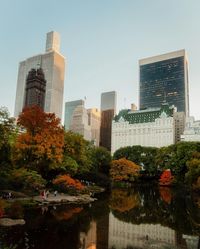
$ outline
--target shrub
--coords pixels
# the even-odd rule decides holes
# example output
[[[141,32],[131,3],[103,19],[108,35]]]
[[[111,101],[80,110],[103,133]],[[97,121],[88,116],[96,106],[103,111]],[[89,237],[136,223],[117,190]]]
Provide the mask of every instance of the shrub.
[[[12,182],[14,187],[20,189],[26,190],[30,190],[37,191],[44,188],[46,183],[46,182],[42,177],[42,176],[35,171],[24,169],[26,168],[22,168],[18,169],[15,169],[11,171],[11,182]]]
[[[70,190],[79,191],[83,190],[84,188],[84,187],[79,180],[77,180],[72,178],[68,175],[60,175],[56,177],[53,181],[53,183],[58,190],[61,191],[66,192],[70,192]]]

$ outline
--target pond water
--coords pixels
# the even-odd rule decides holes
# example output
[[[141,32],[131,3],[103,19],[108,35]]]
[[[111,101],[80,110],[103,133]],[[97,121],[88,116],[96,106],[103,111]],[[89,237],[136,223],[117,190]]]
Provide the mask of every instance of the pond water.
[[[200,197],[198,196],[187,194],[182,190],[172,190],[168,188],[161,188],[149,186],[129,189],[113,189],[111,193],[98,196],[98,200],[91,204],[80,206],[42,206],[32,209],[25,209],[23,213],[25,221],[25,225],[10,227],[0,227],[0,248],[3,249],[85,249],[145,249],[153,248],[166,249],[200,249]]]

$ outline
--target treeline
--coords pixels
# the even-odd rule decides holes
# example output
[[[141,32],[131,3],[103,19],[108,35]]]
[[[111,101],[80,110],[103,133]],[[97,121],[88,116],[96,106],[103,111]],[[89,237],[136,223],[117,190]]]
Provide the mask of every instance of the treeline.
[[[59,119],[52,113],[45,113],[39,107],[35,106],[30,108],[25,108],[19,117],[17,121],[10,117],[6,108],[0,108],[0,189],[17,189],[34,191],[39,190],[47,186],[51,187],[55,183],[56,187],[61,187],[62,190],[69,186],[83,189],[78,179],[86,182],[91,181],[104,186],[109,185],[110,182],[121,182],[132,183],[139,180],[144,181],[151,179],[158,179],[164,170],[170,169],[173,176],[173,184],[180,183],[187,184],[196,189],[200,189],[200,142],[182,142],[166,147],[159,148],[136,146],[130,146],[118,149],[111,158],[109,151],[101,147],[95,147],[92,143],[85,140],[81,135],[70,132],[66,132],[62,126]]]
[[[141,166],[140,172],[135,175],[135,178],[142,177],[142,176],[157,177],[165,170],[170,169],[172,174],[174,177],[174,184],[178,183],[187,184],[191,186],[196,189],[200,189],[200,142],[179,142],[179,143],[165,147],[159,148],[136,146],[130,146],[121,148],[116,151],[113,156],[113,159],[117,162],[123,158],[126,160],[129,162],[129,160],[137,165]],[[133,170],[137,169],[132,167]]]
[[[51,186],[53,182],[60,182],[61,185],[75,185],[80,186],[80,182],[72,180],[74,178],[81,179],[87,181],[96,181],[105,184],[108,182],[108,177],[111,158],[110,153],[104,148],[96,147],[91,143],[83,139],[81,135],[70,132],[66,132],[60,123],[60,120],[51,113],[46,113],[36,106],[29,108],[25,108],[19,117],[16,124],[14,119],[10,117],[7,108],[0,108],[0,189],[15,189],[35,191],[39,190],[47,186]]]

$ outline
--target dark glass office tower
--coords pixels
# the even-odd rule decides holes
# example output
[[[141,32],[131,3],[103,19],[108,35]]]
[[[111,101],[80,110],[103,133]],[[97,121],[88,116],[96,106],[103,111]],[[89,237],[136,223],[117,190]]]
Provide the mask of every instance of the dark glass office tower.
[[[28,74],[26,81],[26,90],[25,88],[26,93],[25,98],[25,102],[24,106],[26,107],[35,105],[39,106],[43,111],[44,109],[45,100],[46,82],[45,77],[42,69],[40,68],[38,69],[31,69]]]
[[[139,60],[140,72],[140,84],[139,88],[140,93],[139,100],[140,109],[143,109],[151,107],[160,107],[165,100],[170,105],[175,105],[178,112],[184,112],[187,116],[189,113],[189,103],[188,80],[188,65],[185,50],[181,50],[170,53],[145,59]]]

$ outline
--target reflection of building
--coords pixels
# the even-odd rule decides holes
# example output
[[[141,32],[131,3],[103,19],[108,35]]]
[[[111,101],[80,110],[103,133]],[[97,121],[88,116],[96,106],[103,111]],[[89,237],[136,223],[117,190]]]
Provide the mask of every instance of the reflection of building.
[[[200,120],[196,121],[195,122],[194,117],[188,117],[186,120],[185,130],[184,131],[183,135],[181,135],[181,141],[200,141]]]
[[[152,107],[154,108],[160,106],[164,99],[171,105],[175,105],[178,112],[185,112],[188,116],[189,110],[189,100],[188,77],[188,64],[186,55],[185,50],[177,51],[165,54],[144,59],[139,61],[140,71],[140,94],[139,99],[140,105],[140,109]]]
[[[175,142],[175,128],[174,115],[176,108],[165,103],[159,108],[151,108],[139,111],[125,110],[120,111],[118,115],[114,119],[112,123],[112,154],[121,147],[137,145],[146,146],[158,147],[167,146]]]
[[[47,33],[46,48],[46,52],[29,58],[21,62],[20,61],[18,75],[16,96],[15,105],[15,111],[14,116],[17,117],[20,113],[26,104],[26,93],[30,94],[30,88],[27,88],[29,73],[33,70],[37,71],[38,67],[42,69],[44,75],[44,79],[46,82],[45,100],[44,107],[44,111],[49,112],[55,113],[59,118],[62,118],[63,93],[64,85],[64,79],[65,61],[64,57],[60,53],[59,49],[60,43],[60,38],[58,33],[54,32]],[[34,84],[39,83],[38,79]],[[33,96],[36,92],[33,94],[33,90],[32,92]]]
[[[106,92],[101,94],[101,119],[100,138],[100,146],[102,146],[108,149],[109,150],[111,150],[111,136],[112,120],[116,112],[116,92],[114,91],[110,92]]]
[[[157,248],[163,248],[163,245],[167,244],[172,246],[171,248],[175,248],[173,246],[175,246],[176,242],[175,235],[175,231],[167,227],[164,227],[159,224],[143,224],[137,225],[121,221],[114,217],[115,216],[111,213],[110,212],[109,219],[109,245],[108,249],[113,247],[117,249],[126,248],[128,248],[128,246],[138,248],[150,248],[150,245],[154,243],[159,244],[160,244],[160,247],[154,247]]]
[[[82,135],[86,140],[91,141],[96,145],[98,146],[99,144],[100,128],[100,123],[101,115],[100,111],[96,108],[88,109],[88,111],[85,107],[85,103],[84,100],[77,100],[75,101],[66,102],[65,105],[65,118],[64,125],[66,130],[70,130],[76,133],[78,133]]]
[[[80,240],[81,246],[78,248],[83,249],[96,249],[96,229],[97,231],[96,227],[96,223],[97,222],[93,221],[90,223],[90,227],[88,232],[87,233],[81,232],[80,235]]]

